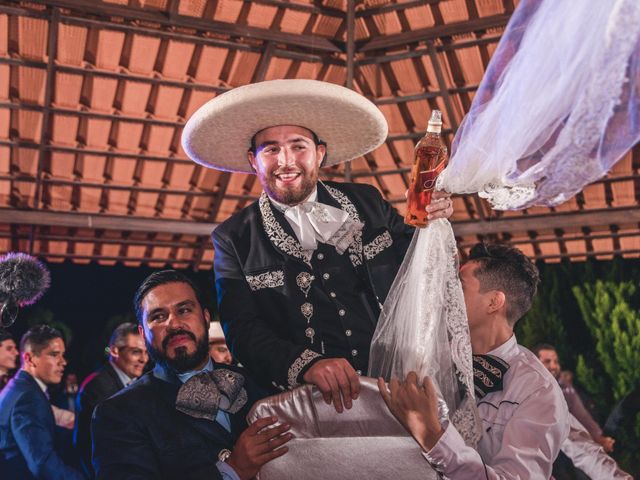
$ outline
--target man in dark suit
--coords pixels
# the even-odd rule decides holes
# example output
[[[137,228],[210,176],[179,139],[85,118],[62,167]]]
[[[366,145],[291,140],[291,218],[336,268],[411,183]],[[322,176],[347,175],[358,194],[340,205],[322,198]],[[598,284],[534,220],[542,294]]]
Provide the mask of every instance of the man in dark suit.
[[[286,447],[282,447],[291,437],[286,424],[272,427],[278,420],[272,417],[260,419],[247,428],[245,418],[251,406],[262,394],[239,367],[215,364],[208,355],[208,329],[211,315],[204,305],[201,293],[192,281],[179,272],[168,270],[151,274],[138,289],[134,302],[141,332],[144,336],[149,353],[156,362],[156,367],[127,388],[97,406],[92,422],[93,464],[98,479],[234,479],[247,480],[254,477],[263,464],[286,453]]]
[[[85,478],[80,472],[64,464],[54,447],[55,422],[47,392],[47,386],[60,384],[66,363],[64,358],[65,346],[60,332],[46,325],[31,328],[23,337],[20,346],[23,366],[0,394],[0,477],[4,480],[53,479],[78,480]]]
[[[114,330],[109,341],[109,362],[99,370],[89,375],[82,384],[76,399],[76,421],[73,434],[73,443],[79,454],[86,474],[93,475],[91,464],[91,435],[90,430],[91,418],[96,405],[110,397],[128,385],[141,376],[148,359],[147,349],[143,338],[140,334],[136,325],[132,323],[123,323]]]
[[[411,240],[414,231],[374,187],[365,184],[319,182],[319,169],[366,155],[383,143],[388,131],[385,118],[375,105],[354,91],[330,83],[307,80],[276,80],[239,87],[210,101],[192,116],[183,132],[182,143],[190,157],[199,164],[218,169],[255,174],[264,190],[259,200],[226,220],[213,232],[214,264],[220,317],[232,354],[266,387],[283,390],[304,383],[315,384],[339,413],[359,395],[358,375],[367,372],[369,348],[381,308]],[[451,216],[453,206],[448,195],[436,192],[428,209],[431,219]]]

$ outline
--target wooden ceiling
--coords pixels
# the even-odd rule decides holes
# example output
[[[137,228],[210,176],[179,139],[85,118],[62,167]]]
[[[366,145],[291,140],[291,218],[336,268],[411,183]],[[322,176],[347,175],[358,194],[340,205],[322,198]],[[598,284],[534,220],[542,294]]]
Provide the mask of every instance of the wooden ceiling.
[[[211,268],[213,256],[209,235],[214,226],[256,199],[262,189],[253,176],[207,170],[189,161],[179,144],[184,121],[204,102],[228,89],[249,83],[278,78],[312,78],[349,86],[374,101],[385,114],[391,129],[386,144],[368,156],[324,172],[324,178],[372,183],[402,212],[414,142],[424,133],[430,109],[442,109],[449,142],[469,107],[485,69],[517,1],[507,0],[292,0],[149,0],[86,1],[78,0],[20,2],[4,1],[0,6],[0,252],[23,250],[54,261],[96,262],[203,269]],[[511,242],[533,257],[553,262],[565,257],[580,261],[589,256],[606,259],[615,254],[640,257],[640,149],[635,148],[601,181],[587,187],[579,196],[556,208],[535,208],[520,212],[494,212],[477,196],[455,197],[454,228],[462,249],[481,239],[498,239]]]

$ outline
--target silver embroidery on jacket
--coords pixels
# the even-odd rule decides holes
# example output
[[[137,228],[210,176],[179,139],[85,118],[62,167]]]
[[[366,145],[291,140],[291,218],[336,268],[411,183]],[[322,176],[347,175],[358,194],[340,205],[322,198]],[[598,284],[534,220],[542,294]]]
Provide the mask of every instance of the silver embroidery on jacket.
[[[267,194],[263,192],[260,197],[259,201],[259,205],[265,230],[270,240],[275,246],[286,254],[293,256],[302,260],[311,268],[311,261],[313,250],[303,250],[299,242],[293,237],[287,234],[275,217],[272,210]]]
[[[273,288],[285,285],[284,284],[284,270],[277,270],[262,273],[257,275],[248,275],[245,277],[252,291],[255,291],[266,288]]]
[[[298,376],[304,367],[316,358],[322,355],[309,349],[305,349],[302,353],[294,362],[291,366],[288,371],[288,383],[290,388],[293,388],[299,385],[297,381]]]
[[[298,240],[287,233],[276,219],[273,213],[270,202],[266,193],[262,192],[259,201],[259,206],[265,230],[270,240],[275,246],[286,254],[303,260],[307,265],[311,267],[311,261],[313,250],[303,250]],[[359,215],[355,206],[347,197],[344,193],[333,187],[324,185],[331,196],[339,203],[342,210],[346,211],[350,218],[356,222],[361,223]],[[363,265],[362,229],[355,234],[352,243],[348,246],[350,260],[355,267]]]
[[[385,230],[385,232],[375,238],[374,240],[363,247],[365,257],[367,260],[371,260],[384,250],[389,247],[393,244],[393,240],[389,232]]]
[[[347,212],[351,219],[358,223],[362,223],[356,208],[354,204],[350,201],[346,195],[337,189],[328,185],[324,185],[327,190],[336,200],[340,205],[343,210]],[[349,248],[349,257],[354,267],[362,265],[363,261],[362,250],[363,252],[362,241],[362,229],[354,235],[354,239]]]

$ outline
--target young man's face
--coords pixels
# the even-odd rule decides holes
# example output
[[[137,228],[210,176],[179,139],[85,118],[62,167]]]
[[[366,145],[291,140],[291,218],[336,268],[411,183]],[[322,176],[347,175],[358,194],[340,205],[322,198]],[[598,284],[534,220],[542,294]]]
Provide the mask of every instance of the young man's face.
[[[64,341],[60,338],[54,338],[49,343],[37,356],[32,352],[25,352],[24,355],[28,356],[28,360],[32,366],[32,371],[34,376],[48,385],[60,384],[64,373],[64,369],[67,363],[64,357],[65,351],[65,346]]]
[[[118,347],[112,347],[112,354],[113,360],[119,369],[131,378],[137,378],[141,376],[148,359],[147,349],[143,337],[138,334],[128,334],[126,337],[126,342],[124,346]]]
[[[552,375],[557,379],[560,377],[561,369],[558,356],[556,350],[547,349],[539,350],[538,357],[543,364]]]
[[[165,362],[178,372],[191,371],[206,361],[208,352],[208,329],[210,320],[208,311],[203,309],[190,285],[182,282],[174,282],[157,286],[148,292],[142,301],[144,335],[156,359]]]
[[[15,369],[17,365],[17,358],[19,354],[18,350],[15,343],[13,339],[6,339],[0,343],[0,372]]]
[[[489,305],[490,297],[489,292],[481,293],[481,284],[478,278],[476,277],[475,272],[479,267],[478,263],[474,261],[469,261],[461,266],[459,275],[462,286],[467,314],[469,327],[472,329],[481,324],[486,317]]]
[[[270,127],[259,132],[255,137],[256,153],[248,152],[248,158],[263,188],[270,197],[279,202],[289,205],[295,205],[301,203],[310,195],[317,183],[320,166],[326,152],[325,145],[315,145],[312,134],[307,128],[286,125]]]

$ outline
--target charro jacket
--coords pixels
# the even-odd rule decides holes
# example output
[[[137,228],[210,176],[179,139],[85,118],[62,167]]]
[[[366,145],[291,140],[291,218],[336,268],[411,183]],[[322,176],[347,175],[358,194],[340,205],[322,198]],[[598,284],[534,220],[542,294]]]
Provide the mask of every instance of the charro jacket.
[[[320,358],[347,358],[357,371],[366,373],[370,343],[380,310],[412,238],[413,230],[375,188],[368,185],[327,182],[318,184],[318,201],[345,210],[351,218],[364,224],[361,234],[357,235],[342,256],[333,246],[319,243],[316,251],[303,250],[282,212],[275,208],[264,193],[258,201],[229,218],[212,233],[215,252],[214,264],[219,312],[228,343],[234,355],[263,386],[281,389],[292,388],[299,384],[305,371]]]

